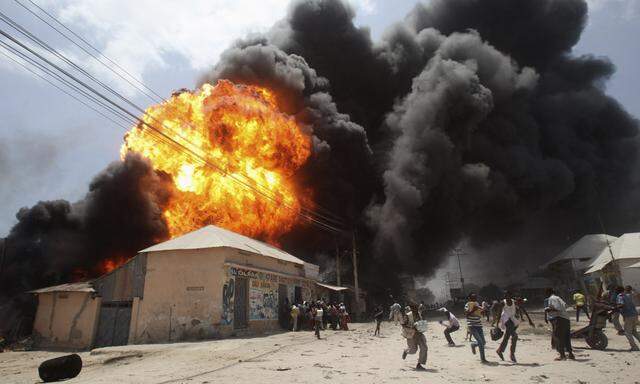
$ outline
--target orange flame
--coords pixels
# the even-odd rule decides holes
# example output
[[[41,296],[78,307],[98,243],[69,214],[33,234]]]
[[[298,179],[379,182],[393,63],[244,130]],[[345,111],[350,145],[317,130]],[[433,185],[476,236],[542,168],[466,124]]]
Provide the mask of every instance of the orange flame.
[[[97,268],[99,276],[101,275],[109,273],[115,269],[126,263],[129,259],[128,257],[120,256],[116,256],[106,259],[102,260]]]
[[[144,123],[163,130],[164,134],[194,151],[207,160],[208,165],[183,149],[176,149],[175,145],[158,139],[158,134],[146,125],[140,124],[127,133],[121,152],[122,157],[129,151],[135,151],[148,158],[156,169],[172,175],[176,191],[164,214],[172,237],[212,224],[274,243],[296,223],[301,207],[301,199],[296,196],[297,191],[290,178],[306,161],[310,154],[310,138],[302,131],[293,118],[279,111],[275,96],[270,90],[254,86],[236,85],[223,79],[214,86],[205,83],[198,91],[175,94],[165,102],[148,108],[142,119]]]

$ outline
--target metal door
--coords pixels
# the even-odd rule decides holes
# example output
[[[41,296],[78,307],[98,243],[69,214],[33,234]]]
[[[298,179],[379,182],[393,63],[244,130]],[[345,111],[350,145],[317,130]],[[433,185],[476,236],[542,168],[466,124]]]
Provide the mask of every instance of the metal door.
[[[279,317],[278,315],[279,324],[282,329],[288,329],[289,327],[290,312],[289,307],[289,303],[287,295],[287,286],[284,284],[279,284],[278,291],[278,311]]]
[[[247,320],[248,304],[248,279],[244,277],[236,277],[235,282],[234,295],[234,328],[239,329],[246,328],[248,324]]]
[[[95,348],[110,346],[126,345],[128,341],[130,322],[131,318],[132,302],[114,302],[112,303],[103,303],[101,306],[97,332],[94,344]]]

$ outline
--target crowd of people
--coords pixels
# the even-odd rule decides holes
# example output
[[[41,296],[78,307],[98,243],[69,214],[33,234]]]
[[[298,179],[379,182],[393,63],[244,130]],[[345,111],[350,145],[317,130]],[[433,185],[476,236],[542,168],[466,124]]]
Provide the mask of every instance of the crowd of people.
[[[317,338],[320,338],[320,331],[329,328],[335,330],[349,330],[348,324],[351,320],[344,303],[327,303],[320,298],[319,300],[310,302],[305,301],[301,303],[294,303],[291,307],[290,313],[291,319],[291,327],[292,331],[309,330],[314,330]]]
[[[478,353],[483,364],[490,363],[485,352],[486,343],[483,320],[489,325],[491,339],[500,343],[494,353],[504,362],[506,350],[509,346],[509,359],[517,364],[518,327],[526,319],[531,326],[536,327],[525,307],[526,299],[505,291],[503,299],[479,302],[477,296],[473,293],[469,295],[464,306],[464,313],[471,350],[474,355]],[[637,331],[638,315],[631,287],[608,286],[608,291],[598,293],[589,306],[583,293],[576,291],[572,294],[578,323],[581,312],[587,315],[589,321],[593,317],[605,318],[612,323],[620,335],[625,335],[630,343],[630,351],[639,351],[636,340],[640,341],[640,336]],[[436,309],[432,306],[410,303],[404,307],[395,301],[390,307],[388,320],[401,326],[402,336],[406,339],[407,347],[402,354],[403,359],[412,354],[419,352],[416,370],[425,370],[428,348],[425,336],[427,311],[435,310],[444,318],[438,322],[444,327],[444,335],[449,346],[456,346],[451,335],[461,328],[460,320],[445,306]],[[552,324],[551,344],[558,354],[555,360],[575,360],[571,343],[571,318],[568,312],[568,304],[550,287],[546,292],[544,303],[545,322]],[[379,305],[373,314],[376,324],[374,335],[380,335],[380,326],[384,318],[384,309]],[[620,324],[620,316],[624,321]]]
[[[472,293],[468,296],[462,313],[466,319],[466,328],[472,354],[478,354],[482,363],[489,363],[486,352],[485,326],[489,327],[491,340],[499,342],[495,353],[503,362],[508,348],[508,357],[512,362],[517,363],[518,328],[525,319],[532,327],[536,327],[525,307],[527,300],[506,291],[501,299],[479,301],[477,295]],[[407,347],[402,354],[403,360],[409,355],[418,353],[418,360],[415,370],[425,370],[428,348],[425,334],[427,327],[426,317],[430,311],[443,318],[437,322],[444,327],[444,335],[449,346],[457,346],[451,335],[461,329],[462,325],[459,319],[444,305],[410,303],[404,307],[395,301],[389,308],[388,318],[382,306],[377,306],[373,313],[375,324],[374,335],[379,336],[381,332],[381,325],[385,319],[401,327],[402,336],[406,339]],[[605,319],[611,322],[619,334],[627,336],[631,351],[639,351],[640,336],[637,331],[638,315],[631,286],[622,287],[610,285],[606,291],[601,291],[589,303],[583,292],[575,291],[572,296],[576,313],[574,321],[579,322],[580,314],[584,313],[591,322],[596,318]],[[320,339],[320,331],[329,328],[335,330],[349,330],[348,324],[351,320],[344,303],[327,302],[320,300],[292,304],[290,310],[291,321],[290,329],[294,331],[306,330],[315,331],[315,335]],[[575,360],[571,343],[571,318],[568,312],[568,305],[551,287],[547,292],[543,304],[545,322],[552,326],[551,346],[559,353],[555,360]]]

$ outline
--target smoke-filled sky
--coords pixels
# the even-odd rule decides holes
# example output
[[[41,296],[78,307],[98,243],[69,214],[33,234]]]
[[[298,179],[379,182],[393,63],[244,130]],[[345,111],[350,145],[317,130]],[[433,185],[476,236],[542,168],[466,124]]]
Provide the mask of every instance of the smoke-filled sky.
[[[590,19],[584,0],[527,0],[518,5],[509,0],[434,0],[427,3],[354,1],[350,7],[337,0],[294,1],[295,7],[276,1],[222,5],[194,1],[190,6],[140,2],[122,3],[74,1],[43,4],[160,93],[220,79],[270,86],[293,102],[281,106],[311,127],[315,155],[297,176],[322,205],[344,214],[349,222],[358,226],[376,263],[364,264],[365,276],[376,277],[373,267],[430,273],[441,264],[447,250],[464,239],[486,261],[535,260],[557,250],[561,244],[596,228],[595,213],[600,210],[613,232],[634,229],[638,222],[639,155],[638,123],[632,115],[640,115],[640,105],[633,94],[638,84],[636,41],[640,9],[636,1],[610,0],[591,1]],[[76,200],[84,195],[90,179],[116,157],[123,132],[4,62],[0,76],[2,91],[0,146],[1,197],[0,233],[8,231],[17,208],[47,199]],[[72,234],[95,246],[95,236],[111,226],[130,225],[131,242],[122,246],[128,251],[165,233],[157,223],[157,209],[167,197],[162,178],[151,174],[147,164],[134,157],[110,168],[94,179],[84,202],[72,208],[62,201],[21,213],[21,224],[14,229],[27,244],[35,239],[32,224],[43,225],[42,216],[58,220],[50,240],[55,246]],[[126,199],[125,207],[138,207],[140,222],[126,222],[127,214],[117,216],[116,194]],[[3,10],[39,32],[47,32],[9,3]],[[295,233],[282,244],[302,253],[312,242]],[[69,55],[78,55],[60,42]]]
[[[251,32],[264,31],[286,14],[288,1],[248,0],[229,2],[192,1],[189,6],[170,1],[39,1],[44,7],[53,12],[128,69],[164,95],[183,87],[192,87],[202,72],[217,62],[219,54],[234,40]],[[63,198],[73,201],[83,196],[92,177],[118,156],[118,149],[122,141],[122,130],[59,92],[0,58],[0,162],[1,187],[0,192],[0,236],[5,236],[16,221],[15,214],[21,206],[30,206],[38,200]],[[631,48],[637,45],[636,36],[640,35],[640,0],[590,0],[590,20],[574,51],[609,56],[618,69],[607,86],[607,93],[614,95],[634,116],[640,116],[640,101],[636,93],[640,86],[640,77],[637,64],[640,60],[640,50]],[[378,39],[389,25],[403,18],[415,4],[415,0],[388,1],[362,0],[353,2],[357,11],[356,24],[369,26],[374,40]],[[2,4],[2,11],[21,20],[28,28],[56,37],[13,2],[7,1]],[[56,39],[58,46],[80,55],[63,41]]]

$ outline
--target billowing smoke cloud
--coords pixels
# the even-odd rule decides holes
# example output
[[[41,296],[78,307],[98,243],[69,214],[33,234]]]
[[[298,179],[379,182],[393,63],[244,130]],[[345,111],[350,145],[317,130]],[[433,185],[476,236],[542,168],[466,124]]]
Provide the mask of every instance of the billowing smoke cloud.
[[[0,329],[4,328],[4,322],[14,322],[8,317],[11,311],[4,311],[12,304],[6,300],[26,290],[86,278],[96,274],[100,262],[108,258],[129,257],[150,244],[168,238],[167,226],[161,216],[162,210],[169,200],[171,192],[171,180],[155,172],[146,160],[135,154],[130,154],[122,161],[114,162],[94,178],[84,199],[75,203],[62,200],[40,202],[30,208],[22,208],[16,215],[18,222],[12,229],[4,243],[6,250],[0,282],[0,298],[2,318]]]
[[[520,242],[524,230],[537,234],[526,239],[558,246],[581,234],[602,231],[597,216],[601,214],[609,232],[630,231],[638,224],[638,170],[638,122],[613,99],[605,94],[603,85],[615,68],[608,60],[589,56],[573,57],[570,52],[578,40],[587,19],[587,6],[584,0],[482,0],[439,0],[417,5],[404,21],[392,26],[378,43],[371,40],[367,29],[354,26],[352,9],[340,0],[295,1],[287,18],[265,35],[242,40],[229,49],[203,81],[231,78],[235,81],[268,85],[281,91],[291,111],[307,122],[315,137],[316,150],[307,168],[311,177],[305,178],[322,206],[347,215],[349,225],[358,228],[364,257],[375,255],[372,260],[364,260],[365,279],[374,284],[379,271],[433,272],[451,246],[465,238],[476,248]],[[501,249],[518,249],[515,244]],[[295,240],[288,245],[300,248]]]
[[[611,234],[637,229],[640,207],[637,121],[603,90],[615,67],[607,59],[570,54],[588,18],[585,0],[435,0],[417,5],[404,20],[390,27],[379,42],[371,41],[368,29],[353,25],[354,11],[341,0],[306,0],[293,2],[288,16],[265,34],[238,40],[200,81],[209,83],[221,79],[270,87],[279,95],[280,108],[296,117],[313,137],[313,155],[296,178],[320,207],[342,216],[343,227],[357,230],[362,282],[372,293],[402,287],[399,276],[407,273],[427,275],[439,265],[449,248],[464,238],[475,248],[509,252],[543,242],[547,251],[585,233],[601,232],[598,213]],[[47,202],[22,211],[10,237],[18,250],[2,287],[30,287],[64,279],[77,267],[90,267],[103,258],[123,253],[129,255],[168,234],[159,213],[170,195],[170,183],[140,159],[131,156],[96,178],[86,199],[81,203]],[[315,252],[329,255],[350,245],[351,238],[331,237],[309,226],[301,226],[281,241],[285,248],[304,257]],[[528,248],[524,256],[539,257]]]

